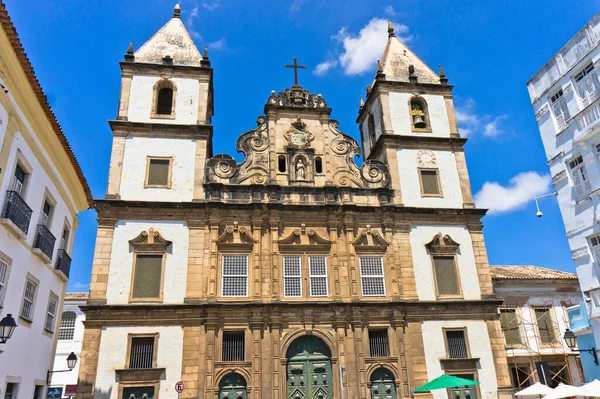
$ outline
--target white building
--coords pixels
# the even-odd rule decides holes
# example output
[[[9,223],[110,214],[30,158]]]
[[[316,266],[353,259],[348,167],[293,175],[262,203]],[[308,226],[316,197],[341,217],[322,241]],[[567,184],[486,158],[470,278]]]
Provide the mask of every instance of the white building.
[[[495,297],[504,301],[500,311],[508,363],[513,385],[518,391],[541,380],[535,363],[544,362],[548,365],[548,377],[546,382],[552,387],[562,383],[578,386],[583,382],[582,368],[579,353],[569,349],[562,337],[570,325],[566,309],[582,299],[576,274],[534,266],[491,266]]]
[[[600,219],[598,215],[600,200],[600,14],[598,14],[586,25],[541,68],[527,84],[556,192],[573,258],[583,293],[586,297],[590,321],[595,337],[595,347],[600,348]],[[592,373],[600,377],[600,368]]]
[[[59,125],[36,78],[4,5],[0,3],[0,108],[0,320],[10,314],[18,324],[11,338],[0,346],[0,395],[5,399],[26,398],[40,399],[45,396],[47,373],[52,367],[63,298],[69,275],[74,234],[78,224],[77,214],[91,206],[90,190],[66,138]]]
[[[63,397],[75,396],[77,385],[79,366],[79,361],[71,371],[55,372],[58,370],[69,370],[66,366],[66,359],[72,352],[80,359],[84,330],[85,315],[79,306],[84,306],[89,296],[88,293],[72,292],[64,294],[64,303],[58,333],[58,338],[54,360],[54,364],[52,370],[56,370],[51,377],[50,387],[59,389]]]

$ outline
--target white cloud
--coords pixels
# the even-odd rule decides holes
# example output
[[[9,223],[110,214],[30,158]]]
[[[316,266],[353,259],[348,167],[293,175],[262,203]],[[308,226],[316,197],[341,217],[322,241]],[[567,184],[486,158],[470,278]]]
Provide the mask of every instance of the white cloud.
[[[375,72],[377,60],[382,56],[388,37],[388,20],[381,18],[374,18],[356,34],[350,33],[344,28],[340,29],[338,33],[332,38],[340,47],[337,58],[337,63],[343,70],[344,74],[349,75],[358,75],[368,72]],[[408,33],[409,29],[406,25],[394,23],[395,33],[399,36]],[[323,69],[323,65],[327,65],[327,69],[323,73],[319,74],[315,68],[314,74],[321,76],[326,72],[333,67],[331,60],[321,63],[317,68]],[[407,35],[399,38],[405,43],[411,41],[411,36]]]
[[[520,173],[511,178],[507,186],[503,186],[497,182],[486,182],[481,189],[475,196],[475,202],[478,207],[489,209],[489,214],[496,214],[510,212],[524,207],[528,202],[533,201],[535,197],[544,194],[548,192],[551,179],[549,175],[541,175],[534,171]]]
[[[293,0],[290,6],[290,11],[295,12],[299,11],[306,2],[306,0]]]
[[[472,99],[468,99],[462,102],[458,101],[455,110],[455,114],[459,130],[461,136],[466,137],[474,133],[481,132],[484,137],[495,138],[506,134],[507,132],[502,125],[502,121],[508,118],[506,115],[495,116],[487,114],[480,115],[475,110],[475,103]]]
[[[187,25],[187,28],[192,38],[199,40],[203,39],[202,38],[200,34],[197,30],[194,29],[194,20],[199,18],[198,8],[200,7],[196,6],[192,10],[186,20],[185,25]]]
[[[69,285],[69,289],[72,290],[88,290],[89,288],[89,283],[79,282],[71,282]]]
[[[226,38],[224,37],[216,41],[212,42],[207,45],[209,49],[220,51],[229,51],[230,49],[227,44]]]
[[[325,61],[317,65],[313,72],[314,75],[318,76],[322,76],[327,73],[330,69],[338,65],[336,60],[328,60],[330,61]]]
[[[208,3],[204,3],[202,4],[203,8],[204,8],[209,11],[212,11],[220,7],[220,1],[217,0],[210,4]]]
[[[390,4],[389,6],[385,7],[384,11],[386,15],[390,16],[394,16],[396,15],[396,11],[394,9]]]

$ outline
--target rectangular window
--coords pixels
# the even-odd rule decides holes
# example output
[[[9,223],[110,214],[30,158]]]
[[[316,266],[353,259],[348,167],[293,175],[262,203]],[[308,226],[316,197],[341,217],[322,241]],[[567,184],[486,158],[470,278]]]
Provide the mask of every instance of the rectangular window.
[[[223,332],[222,349],[222,361],[230,362],[237,361],[244,361],[245,343],[245,337],[244,332],[235,332],[226,331]]]
[[[369,337],[370,357],[385,357],[389,356],[388,330],[368,330]]]
[[[43,397],[44,387],[43,385],[35,385],[34,390],[33,399],[44,399]]]
[[[0,260],[0,306],[2,306],[5,295],[5,292],[7,288],[8,277],[9,267],[7,263],[2,260]]]
[[[148,165],[147,186],[156,187],[168,187],[170,183],[171,163],[171,158],[148,158]]]
[[[311,297],[325,297],[328,295],[327,272],[327,264],[325,256],[309,256],[309,267],[310,289],[310,293]]]
[[[223,255],[222,265],[223,269],[222,276],[222,296],[233,297],[243,297],[247,296],[248,274],[248,259],[247,255]]]
[[[155,299],[161,297],[162,271],[163,255],[138,254],[136,255],[133,285],[132,296],[131,294],[132,299]]]
[[[421,188],[421,192],[422,196],[440,196],[441,194],[439,179],[438,170],[419,169]]]
[[[69,241],[69,237],[70,233],[69,229],[66,226],[63,230],[62,236],[61,236],[59,249],[67,250],[68,245]]]
[[[37,288],[37,283],[30,279],[27,279],[26,283],[21,312],[21,317],[29,321],[33,320],[34,305],[36,296]]]
[[[360,269],[362,289],[362,296],[386,296],[383,263],[382,257],[376,256],[360,256]]]
[[[593,64],[591,62],[583,68],[580,72],[573,76],[576,83],[576,91],[582,101],[584,107],[588,106],[593,101],[597,98],[600,90],[600,83]]]
[[[446,330],[446,336],[448,348],[448,355],[450,359],[459,359],[468,358],[468,354],[465,335],[465,330]]]
[[[590,237],[589,240],[593,252],[595,256],[596,262],[600,264],[600,235],[597,235]],[[1,301],[1,297],[0,295],[0,299]]]
[[[557,122],[558,127],[561,131],[566,126],[567,122],[570,118],[570,114],[567,105],[566,100],[564,97],[562,88],[551,97],[552,109]]]
[[[72,311],[65,311],[62,315],[59,329],[58,340],[69,340],[73,339],[74,335],[75,326],[76,320],[76,313]]]
[[[284,280],[284,297],[302,297],[301,269],[301,256],[283,256]]]
[[[18,164],[17,164],[13,178],[13,182],[12,184],[11,191],[15,191],[16,192],[21,196],[23,195],[24,188],[27,175],[27,174],[23,168]]]
[[[54,332],[55,325],[56,313],[58,305],[58,297],[52,293],[51,293],[49,298],[46,316],[45,329],[50,332]]]
[[[4,399],[16,399],[17,397],[17,390],[18,384],[10,382],[6,384],[6,388],[4,394]]]
[[[153,368],[155,345],[156,340],[154,336],[149,337],[131,337],[129,365],[129,369],[148,369]]]
[[[551,308],[536,308],[535,313],[538,326],[539,336],[541,344],[546,345],[553,344],[556,340],[556,335],[551,315]]]
[[[505,340],[505,344],[510,347],[511,346],[522,344],[520,329],[516,309],[500,309],[500,321],[501,325],[504,335]]]
[[[455,259],[453,256],[433,256],[434,267],[437,291],[439,297],[449,296],[452,297],[460,296],[461,293]]]
[[[572,182],[575,190],[576,196],[579,200],[583,199],[591,189],[591,184],[581,155],[580,155],[568,163],[569,167],[571,171]]]
[[[49,227],[49,225],[52,209],[52,205],[47,201],[49,200],[45,200],[44,203],[40,217],[40,221],[39,224]]]

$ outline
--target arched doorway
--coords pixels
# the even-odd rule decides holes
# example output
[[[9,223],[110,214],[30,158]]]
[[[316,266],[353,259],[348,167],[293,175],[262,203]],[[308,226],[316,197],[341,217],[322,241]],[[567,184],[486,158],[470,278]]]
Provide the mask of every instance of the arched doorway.
[[[244,378],[240,375],[234,372],[224,375],[219,384],[219,392],[218,399],[247,399],[247,392],[246,388],[247,384]]]
[[[287,399],[332,399],[332,389],[331,355],[329,349],[325,343],[315,336],[303,336],[292,342],[286,354],[287,362]]]
[[[372,373],[371,378],[371,399],[396,399],[396,389],[394,380],[394,376],[391,371],[382,367],[377,369]]]

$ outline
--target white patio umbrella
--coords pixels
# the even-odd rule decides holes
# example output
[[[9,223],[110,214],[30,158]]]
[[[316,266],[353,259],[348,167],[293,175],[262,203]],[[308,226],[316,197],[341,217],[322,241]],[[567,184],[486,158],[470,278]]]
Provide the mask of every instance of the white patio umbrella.
[[[516,393],[515,392],[515,396],[537,396],[539,397],[550,394],[553,390],[549,387],[539,382],[538,382]]]
[[[542,399],[558,399],[571,397],[575,397],[580,395],[580,388],[565,384],[560,383],[551,393],[543,397]]]
[[[596,380],[593,381],[584,385],[579,388],[579,395],[581,396],[596,397],[600,397],[600,381],[596,379]]]

